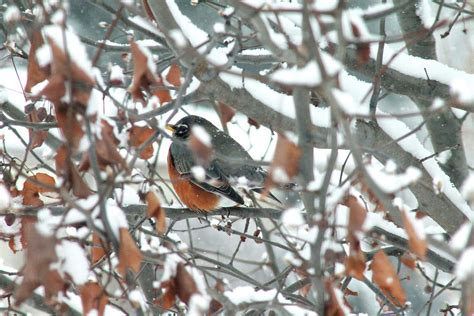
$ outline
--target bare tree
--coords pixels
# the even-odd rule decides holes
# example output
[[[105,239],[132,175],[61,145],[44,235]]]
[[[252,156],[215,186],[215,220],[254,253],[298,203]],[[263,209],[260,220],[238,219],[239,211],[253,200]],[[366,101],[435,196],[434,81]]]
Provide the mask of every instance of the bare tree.
[[[442,1],[244,0],[80,1],[4,0],[0,7],[3,45],[0,51],[0,114],[2,139],[0,193],[0,235],[8,246],[2,251],[24,263],[5,262],[0,265],[1,310],[14,313],[37,312],[74,314],[213,314],[344,315],[352,313],[416,315],[474,313],[474,237],[472,207],[474,199],[472,128],[474,69],[473,4],[469,1]],[[223,208],[207,213],[187,209],[176,196],[166,170],[166,157],[171,140],[179,143],[164,128],[189,113],[204,116],[243,145],[254,157],[253,164],[269,171],[261,194],[244,191],[245,206]],[[218,154],[196,135],[196,142],[180,142],[196,155],[206,155],[189,176],[198,179],[200,169]],[[244,163],[230,154],[217,157],[231,164]],[[267,198],[270,188],[282,203]],[[234,186],[247,179],[230,179],[228,185]]]

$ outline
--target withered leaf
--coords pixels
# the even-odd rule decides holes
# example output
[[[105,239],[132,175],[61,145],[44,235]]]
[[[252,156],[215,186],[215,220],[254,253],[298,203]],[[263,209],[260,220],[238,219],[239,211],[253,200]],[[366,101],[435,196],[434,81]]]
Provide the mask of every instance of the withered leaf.
[[[164,309],[169,309],[173,307],[176,301],[176,291],[175,278],[162,282],[161,286],[161,290],[165,293],[160,298],[155,300],[154,303],[160,306]]]
[[[58,126],[66,140],[68,145],[74,150],[78,147],[81,140],[85,133],[82,127],[82,124],[74,111],[74,108],[69,107],[66,105],[57,102],[53,102],[55,109],[55,113]],[[54,89],[51,93],[56,93]],[[46,89],[50,88],[49,85]]]
[[[159,87],[158,87],[153,91],[153,95],[157,97],[162,105],[172,100],[169,90],[165,88]]]
[[[213,315],[217,313],[218,311],[222,309],[223,305],[218,301],[214,298],[213,298],[210,303],[209,308],[208,315]],[[220,293],[223,293],[225,289],[224,284],[222,280],[218,279],[214,287],[215,290]]]
[[[72,99],[71,101],[77,102],[83,106],[87,106],[92,88],[95,84],[95,80],[72,60],[70,60],[63,50],[57,45],[53,39],[48,38],[48,43],[51,47],[52,55],[51,73],[56,79],[62,76],[63,82],[69,77],[72,81],[71,90]],[[63,92],[62,96],[64,96]]]
[[[144,97],[141,88],[148,90],[152,85],[156,85],[159,83],[155,73],[148,67],[148,58],[149,58],[135,41],[131,41],[130,44],[133,61],[133,75],[132,82],[128,89],[132,96],[135,101],[140,101],[145,103]]]
[[[365,256],[361,250],[357,250],[351,250],[349,256],[346,257],[345,262],[345,267],[346,275],[349,276],[353,277],[359,280],[364,280],[364,273],[366,264],[366,260]]]
[[[49,133],[45,130],[37,130],[32,128],[28,128],[31,149],[33,149],[41,146],[46,139]],[[44,109],[45,108],[41,108],[39,109],[33,109],[28,115],[28,121],[33,123],[37,123],[42,121],[39,117],[40,109]]]
[[[114,135],[112,126],[105,120],[101,120],[101,136],[95,138],[95,145],[98,163],[100,169],[105,170],[107,166],[112,165],[119,165],[126,170],[128,167],[118,151],[118,141]],[[88,154],[83,156],[84,157],[80,164],[79,171],[87,171],[90,167],[90,163]]]
[[[34,225],[37,221],[35,216],[26,215],[21,217],[21,223],[19,233],[10,237],[9,242],[9,248],[15,253],[22,250],[27,248],[28,246],[27,234],[30,230],[34,229]]]
[[[177,63],[172,63],[168,72],[166,76],[166,81],[173,85],[174,87],[178,87],[181,86],[181,71]]]
[[[26,255],[25,265],[22,269],[23,278],[20,284],[14,291],[14,296],[18,305],[27,299],[37,287],[43,285],[45,290],[45,301],[48,305],[54,302],[54,297],[61,291],[65,290],[66,285],[60,276],[57,270],[51,270],[51,264],[58,260],[55,248],[57,240],[54,236],[47,236],[40,234],[33,225],[26,233],[28,247]]]
[[[57,150],[55,158],[56,171],[58,175],[61,175],[65,181],[65,185],[72,189],[74,195],[80,198],[84,198],[88,197],[91,193],[88,186],[77,170],[77,168],[68,155],[66,146],[62,144]]]
[[[372,277],[373,281],[390,300],[394,305],[399,306],[403,306],[406,302],[406,296],[401,284],[400,280],[398,276],[387,255],[380,249],[375,255],[370,265],[370,269],[374,272]]]
[[[149,139],[155,134],[153,129],[145,126],[132,126],[129,130],[129,145],[136,148],[141,146],[145,142]],[[154,152],[153,144],[151,143],[140,151],[139,157],[142,159],[147,159],[151,158]]]
[[[412,252],[417,256],[422,259],[424,259],[426,255],[427,249],[427,245],[426,240],[421,238],[417,232],[412,222],[412,220],[409,216],[406,211],[402,211],[402,219],[405,230],[408,236],[408,244],[411,252]]]
[[[265,185],[266,190],[268,190],[276,184],[280,184],[283,182],[289,181],[298,173],[299,167],[299,160],[301,155],[301,151],[297,145],[291,141],[285,136],[283,134],[279,134],[274,156],[270,169],[269,176],[266,178]],[[281,179],[281,175],[282,171],[288,179]]]
[[[33,176],[27,178],[23,186],[21,193],[23,197],[23,205],[34,206],[43,206],[44,204],[40,197],[39,193],[54,192],[55,182],[54,178],[44,173],[39,172]]]
[[[101,286],[96,282],[88,282],[80,288],[80,295],[82,303],[83,311],[83,315],[88,315],[91,310],[97,310],[99,316],[103,315],[105,310],[105,306],[107,305],[108,301],[108,297]]]
[[[331,316],[346,316],[349,310],[347,302],[345,302],[343,294],[340,290],[335,288],[332,283],[331,279],[325,279],[325,285],[326,293],[328,293],[329,298],[327,302],[326,300],[324,315]]]
[[[412,270],[414,270],[416,267],[416,262],[415,257],[408,253],[404,253],[400,258],[401,261],[404,265]]]
[[[40,67],[36,58],[36,53],[37,49],[43,45],[44,41],[40,31],[38,30],[34,30],[31,36],[31,43],[29,53],[28,65],[27,70],[27,81],[25,87],[25,92],[30,93],[32,87],[41,82],[47,79],[48,75],[48,69]]]
[[[248,119],[247,120],[249,125],[253,126],[257,129],[261,128],[260,127],[260,123],[259,123],[255,120],[252,118],[248,117]]]
[[[124,277],[128,268],[137,273],[140,271],[141,262],[143,257],[134,240],[126,228],[120,228],[120,234],[119,257],[119,263],[117,267],[118,272]]]
[[[218,102],[218,107],[223,124],[226,124],[231,121],[234,116],[235,116],[236,110],[233,108],[221,102]]]
[[[193,278],[190,274],[186,269],[186,268],[182,262],[180,262],[177,267],[176,278],[175,276],[176,288],[176,292],[179,299],[184,303],[189,304],[190,297],[194,294],[199,293],[195,282]]]
[[[370,57],[370,44],[366,42],[358,42],[356,44],[357,58],[358,65],[365,64],[369,61]],[[361,39],[361,33],[358,26],[353,23],[351,23],[352,32],[355,38],[360,39]]]
[[[159,235],[160,234],[164,234],[166,231],[166,215],[164,210],[161,206],[159,199],[155,192],[149,191],[146,196],[147,208],[147,216],[150,217],[154,217],[156,220],[156,229]]]
[[[361,231],[367,215],[367,212],[363,205],[358,201],[356,197],[350,195],[344,200],[343,204],[349,208],[350,212],[349,219],[348,230],[353,233],[359,232]]]
[[[101,260],[105,255],[106,254],[105,250],[102,245],[102,241],[99,235],[95,232],[93,232],[92,237],[91,256],[91,260],[93,265],[94,264]]]

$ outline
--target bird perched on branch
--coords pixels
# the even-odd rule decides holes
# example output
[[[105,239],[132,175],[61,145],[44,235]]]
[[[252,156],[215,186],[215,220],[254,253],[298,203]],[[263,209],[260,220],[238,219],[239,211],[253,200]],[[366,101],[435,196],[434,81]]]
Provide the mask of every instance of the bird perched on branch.
[[[182,202],[192,210],[209,212],[219,208],[238,204],[243,205],[244,201],[238,190],[240,186],[258,193],[262,193],[267,172],[256,163],[242,146],[231,137],[220,130],[209,121],[199,116],[186,116],[173,125],[169,123],[166,128],[172,132],[173,141],[170,147],[167,160],[169,176],[176,193]],[[279,202],[270,192],[268,196]]]

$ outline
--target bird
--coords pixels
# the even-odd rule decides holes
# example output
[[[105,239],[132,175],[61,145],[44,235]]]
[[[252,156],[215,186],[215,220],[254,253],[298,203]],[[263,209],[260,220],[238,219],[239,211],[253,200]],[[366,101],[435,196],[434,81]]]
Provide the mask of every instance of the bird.
[[[167,162],[169,176],[173,187],[181,202],[193,211],[210,212],[225,207],[240,205],[244,205],[244,200],[238,192],[238,183],[245,184],[246,189],[259,193],[263,193],[264,183],[268,173],[254,161],[248,152],[235,140],[204,118],[196,115],[188,115],[174,124],[167,124],[166,129],[172,132],[172,141],[168,153]],[[196,125],[202,127],[210,138],[213,154],[206,163],[201,163],[189,145],[190,137],[196,129]],[[203,176],[196,177],[193,167],[200,166],[205,172]],[[269,193],[269,197],[279,202],[273,194]]]

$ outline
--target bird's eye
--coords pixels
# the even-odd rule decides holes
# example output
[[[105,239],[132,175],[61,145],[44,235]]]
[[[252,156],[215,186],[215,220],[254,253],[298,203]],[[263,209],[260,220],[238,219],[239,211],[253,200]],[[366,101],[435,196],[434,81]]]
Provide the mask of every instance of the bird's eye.
[[[189,133],[189,126],[186,124],[179,124],[176,128],[176,136],[181,137],[186,137]]]

